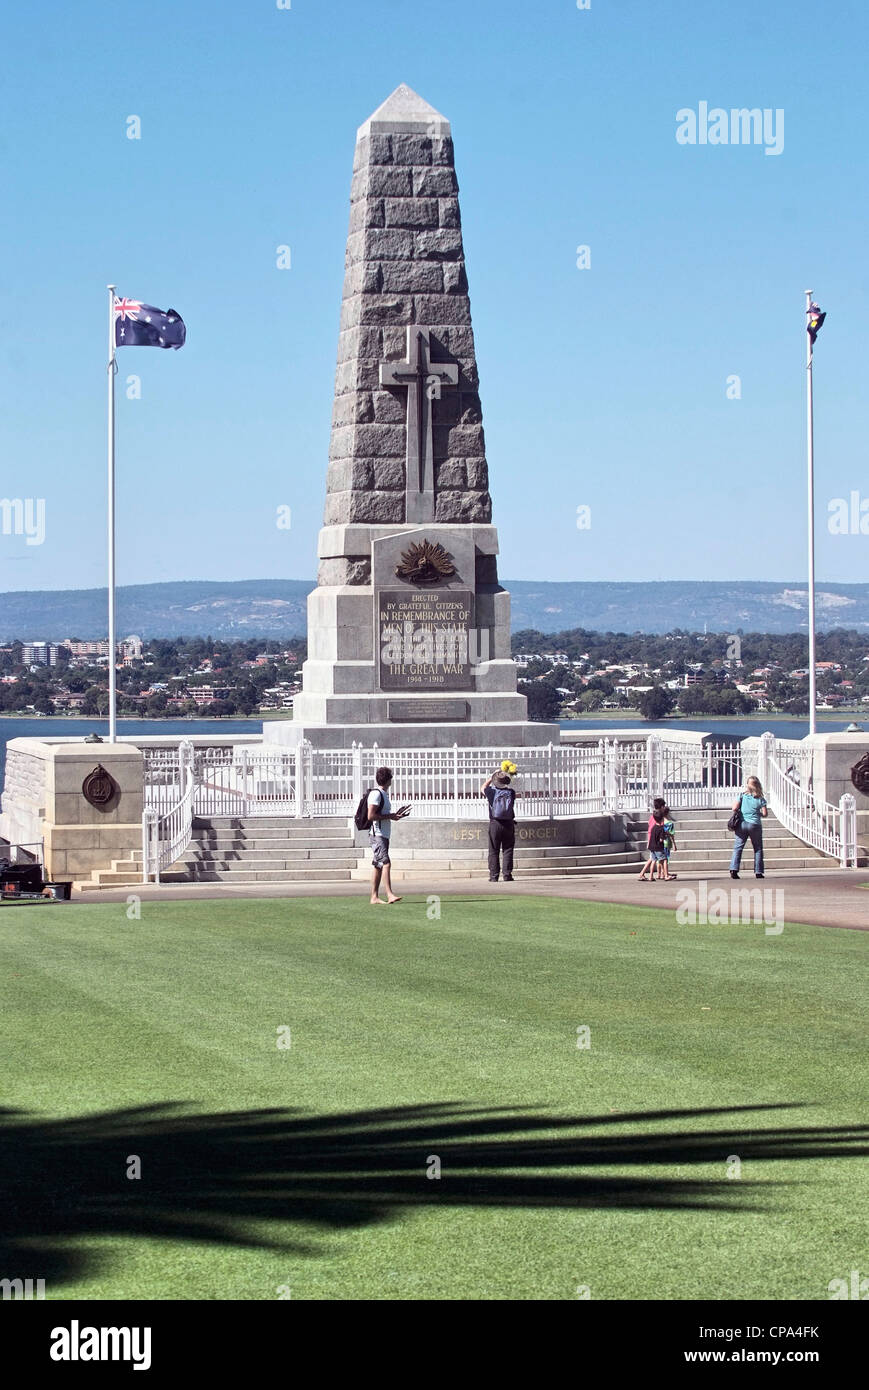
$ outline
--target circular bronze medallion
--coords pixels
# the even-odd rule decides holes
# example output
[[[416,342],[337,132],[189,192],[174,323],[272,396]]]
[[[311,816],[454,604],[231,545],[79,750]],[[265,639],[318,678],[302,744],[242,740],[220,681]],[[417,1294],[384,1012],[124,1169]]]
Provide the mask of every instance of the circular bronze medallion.
[[[851,770],[851,777],[852,783],[856,790],[864,795],[869,796],[869,752],[867,752],[854,766]]]
[[[99,763],[85,778],[82,784],[82,792],[86,800],[92,805],[98,808],[104,807],[110,803],[119,788],[109,772]]]

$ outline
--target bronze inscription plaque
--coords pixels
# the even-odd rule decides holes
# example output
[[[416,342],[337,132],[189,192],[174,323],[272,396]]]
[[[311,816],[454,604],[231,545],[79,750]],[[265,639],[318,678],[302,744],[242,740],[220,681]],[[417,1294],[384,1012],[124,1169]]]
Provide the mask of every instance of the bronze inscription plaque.
[[[473,689],[474,683],[469,648],[474,596],[470,590],[410,590],[378,589],[377,623],[379,684],[381,690],[403,690],[448,691]]]
[[[463,721],[469,718],[469,701],[459,699],[409,700],[388,700],[388,720],[396,722],[408,721],[413,722]]]

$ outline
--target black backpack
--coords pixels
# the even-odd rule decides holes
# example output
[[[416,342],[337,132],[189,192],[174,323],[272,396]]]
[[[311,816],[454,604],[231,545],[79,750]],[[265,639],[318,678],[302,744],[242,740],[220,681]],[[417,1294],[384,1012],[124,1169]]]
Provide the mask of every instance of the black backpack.
[[[381,809],[383,804],[383,793],[379,788],[375,787],[367,790],[363,795],[358,804],[354,817],[354,822],[357,829],[361,831],[370,828],[370,823],[368,817],[368,797],[372,791],[377,791],[381,798]]]
[[[514,813],[515,791],[511,788],[495,788],[492,803],[492,818],[501,821],[510,821],[514,819]]]

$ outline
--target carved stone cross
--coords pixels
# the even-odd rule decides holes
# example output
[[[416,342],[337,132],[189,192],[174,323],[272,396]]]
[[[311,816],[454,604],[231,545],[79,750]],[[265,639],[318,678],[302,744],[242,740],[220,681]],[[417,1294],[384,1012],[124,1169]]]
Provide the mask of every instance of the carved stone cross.
[[[407,352],[405,362],[382,362],[379,367],[380,384],[384,386],[402,386],[408,389],[406,428],[406,521],[427,522],[434,520],[434,482],[431,411],[429,400],[439,398],[441,385],[454,386],[458,385],[458,365],[449,363],[431,363],[429,356],[429,329],[410,324],[407,328]]]

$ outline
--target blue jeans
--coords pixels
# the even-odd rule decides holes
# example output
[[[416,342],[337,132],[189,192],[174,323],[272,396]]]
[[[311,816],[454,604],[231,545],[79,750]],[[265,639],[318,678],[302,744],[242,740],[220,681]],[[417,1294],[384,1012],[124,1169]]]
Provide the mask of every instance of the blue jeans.
[[[753,825],[743,821],[738,831],[736,832],[730,866],[732,871],[739,871],[742,855],[747,839],[751,840],[754,852],[754,868],[755,874],[764,874],[763,842],[762,827],[759,823]]]

